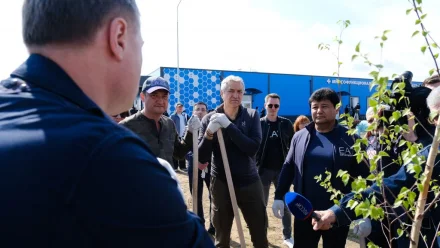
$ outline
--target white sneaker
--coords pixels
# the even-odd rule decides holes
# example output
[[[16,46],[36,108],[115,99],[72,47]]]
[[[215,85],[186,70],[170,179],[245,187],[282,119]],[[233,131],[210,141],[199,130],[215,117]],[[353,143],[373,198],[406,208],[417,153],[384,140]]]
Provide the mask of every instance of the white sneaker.
[[[295,241],[291,238],[287,239],[285,239],[283,243],[284,244],[290,248],[293,248],[294,242]]]

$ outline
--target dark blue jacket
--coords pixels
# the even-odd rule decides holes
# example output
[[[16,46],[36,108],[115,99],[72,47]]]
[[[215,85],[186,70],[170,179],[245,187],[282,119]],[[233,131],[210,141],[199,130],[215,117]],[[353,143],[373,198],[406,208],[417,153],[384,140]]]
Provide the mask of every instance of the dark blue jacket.
[[[112,121],[75,83],[56,63],[42,56],[34,54],[11,75],[12,79],[5,80],[0,83],[0,196],[0,247],[142,247],[214,247],[199,218],[188,212],[183,198],[177,188],[178,184],[152,154],[147,145],[132,132]]]
[[[300,194],[303,194],[303,166],[304,158],[310,139],[311,133],[315,128],[315,123],[312,122],[304,128],[296,133],[295,134],[291,142],[289,152],[285,161],[281,172],[279,182],[275,194],[275,199],[280,200],[284,199],[284,195],[288,192],[292,181],[294,185],[294,191]],[[360,176],[367,177],[369,174],[369,169],[368,165],[362,162],[358,164],[354,155],[354,150],[351,148],[355,142],[357,136],[350,136],[346,133],[347,129],[337,123],[334,128],[339,134],[340,139],[338,143],[333,146],[333,167],[331,168],[332,178],[331,182],[334,188],[344,193],[350,192],[350,182],[345,187],[340,178],[335,178],[339,170],[343,170],[348,171],[351,176],[355,177]]]
[[[394,204],[395,200],[394,196],[398,195],[403,187],[410,188],[414,185],[416,181],[414,175],[408,167],[410,165],[406,165],[401,167],[397,173],[383,180],[383,184],[385,189],[385,197],[389,204]],[[354,210],[347,208],[348,201],[353,198],[354,194],[350,193],[345,196],[340,202],[340,206],[335,205],[331,209],[335,214],[337,218],[337,224],[340,226],[345,225],[349,225],[351,221],[362,217],[356,217]],[[432,240],[432,236],[436,235],[436,229],[440,222],[440,208],[436,207],[432,207],[425,215],[424,225],[422,225],[422,234],[428,236],[428,238]],[[370,197],[373,193],[379,203],[383,202],[384,197],[381,193],[381,188],[375,184],[362,192],[363,197]],[[432,175],[432,180],[440,181],[440,154],[437,154],[434,169]],[[431,146],[426,146],[419,154],[427,159]],[[431,190],[427,199],[427,204],[432,202],[435,196]],[[420,238],[419,247],[426,247]],[[437,243],[434,247],[440,247]],[[408,240],[406,245],[410,244]],[[424,164],[423,166],[422,173],[424,170]],[[406,247],[408,246],[401,246]]]
[[[240,106],[236,119],[225,129],[221,129],[223,134],[234,187],[240,187],[252,184],[260,179],[257,171],[255,158],[262,139],[262,135],[259,114],[254,109],[250,109]],[[218,178],[226,183],[226,177],[218,139],[215,132],[214,137],[211,141],[203,137],[210,121],[211,116],[215,113],[224,113],[223,104],[214,111],[206,115],[202,120],[202,127],[199,136],[199,161],[203,163],[211,161],[211,175]]]

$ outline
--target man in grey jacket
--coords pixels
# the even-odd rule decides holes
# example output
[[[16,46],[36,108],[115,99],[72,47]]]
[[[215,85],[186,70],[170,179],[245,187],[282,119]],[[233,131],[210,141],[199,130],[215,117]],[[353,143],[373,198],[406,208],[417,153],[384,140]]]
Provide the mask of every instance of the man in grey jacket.
[[[118,123],[124,126],[131,130],[147,143],[155,156],[165,159],[168,163],[173,164],[173,158],[182,159],[192,147],[192,131],[200,125],[200,120],[197,118],[191,118],[188,122],[188,131],[182,141],[180,139],[173,122],[170,118],[163,115],[163,112],[168,108],[169,90],[170,90],[169,83],[161,77],[150,77],[144,82],[140,96],[144,104],[144,109]]]

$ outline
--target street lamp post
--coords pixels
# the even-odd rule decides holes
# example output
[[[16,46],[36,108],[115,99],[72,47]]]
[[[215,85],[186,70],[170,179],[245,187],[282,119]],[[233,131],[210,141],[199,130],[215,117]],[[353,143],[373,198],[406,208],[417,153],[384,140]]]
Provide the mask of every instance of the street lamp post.
[[[179,83],[180,75],[179,57],[179,7],[182,0],[179,0],[179,2],[177,6],[177,93],[178,91],[177,98],[177,102],[180,102],[180,81]]]

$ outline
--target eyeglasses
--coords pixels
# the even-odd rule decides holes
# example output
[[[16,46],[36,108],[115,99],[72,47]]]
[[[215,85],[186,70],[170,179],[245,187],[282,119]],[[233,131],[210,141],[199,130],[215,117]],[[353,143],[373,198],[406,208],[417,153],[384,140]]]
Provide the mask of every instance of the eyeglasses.
[[[266,105],[270,108],[274,108],[273,107],[276,109],[279,108],[280,105],[278,104],[270,104]]]

